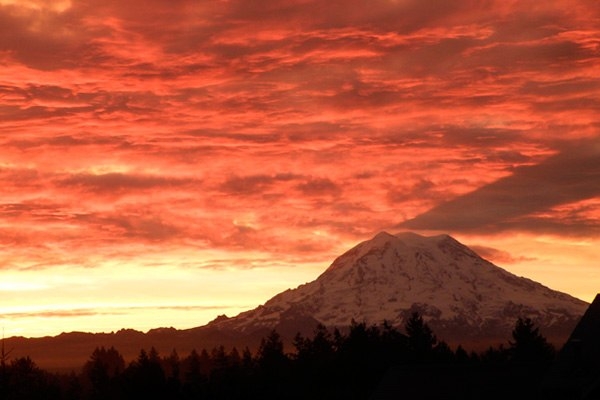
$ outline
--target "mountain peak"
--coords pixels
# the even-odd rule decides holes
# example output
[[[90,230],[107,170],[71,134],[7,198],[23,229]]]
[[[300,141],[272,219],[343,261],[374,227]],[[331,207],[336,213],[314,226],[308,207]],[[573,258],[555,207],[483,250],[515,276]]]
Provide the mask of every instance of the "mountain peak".
[[[453,243],[462,247],[466,247],[451,236],[447,234],[441,234],[430,236],[421,235],[411,231],[404,231],[393,234],[385,231],[381,231],[375,235],[372,239],[368,240],[362,243],[370,243],[371,245],[375,245],[392,241],[393,242],[401,242],[408,246],[417,246],[419,247],[436,246],[440,243]]]
[[[456,257],[460,255],[467,255],[472,257],[476,257],[475,253],[450,236],[445,234],[433,236],[423,236],[416,233],[407,231],[394,234],[383,231],[375,235],[372,239],[362,242],[336,259],[322,276],[341,268],[348,268],[354,265],[360,265],[372,267],[381,264],[364,261],[360,262],[357,261],[369,256],[382,259],[385,258],[384,253],[387,253],[388,257],[387,262],[395,263],[394,259],[402,259],[408,257],[415,252],[432,258],[432,254],[441,251],[447,254],[452,254]]]
[[[352,320],[370,323],[381,323],[385,320],[396,326],[402,326],[413,311],[419,312],[437,331],[455,335],[488,336],[493,334],[499,337],[508,335],[518,317],[530,317],[540,326],[553,329],[564,325],[569,331],[586,308],[586,303],[565,294],[554,291],[528,279],[516,276],[479,257],[475,252],[448,235],[424,236],[411,232],[393,233],[379,232],[372,239],[362,242],[337,258],[316,280],[278,294],[262,306],[227,320],[215,322],[216,326],[229,327],[239,331],[247,332],[261,328],[271,329],[285,321],[289,323],[291,317],[317,321],[327,326],[348,326]]]
[[[383,241],[392,239],[396,239],[400,240],[404,242],[415,242],[436,241],[439,239],[447,238],[451,238],[448,234],[443,234],[432,236],[427,236],[421,235],[411,231],[403,231],[393,234],[386,231],[379,231],[371,240],[367,240],[367,242],[374,241]]]

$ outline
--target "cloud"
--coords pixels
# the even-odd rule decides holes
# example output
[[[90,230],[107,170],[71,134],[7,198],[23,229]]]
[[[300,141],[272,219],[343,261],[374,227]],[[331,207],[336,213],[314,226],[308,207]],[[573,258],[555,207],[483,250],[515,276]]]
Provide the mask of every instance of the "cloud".
[[[396,187],[389,189],[387,194],[387,198],[390,203],[395,203],[402,202],[413,199],[417,197],[423,200],[432,201],[441,198],[444,194],[440,192],[438,187],[430,180],[422,178],[415,182],[411,182],[407,180]]]
[[[242,195],[247,195],[258,194],[270,188],[277,183],[289,182],[298,178],[298,176],[290,173],[280,173],[272,175],[260,175],[238,176],[229,177],[219,188],[222,192],[231,194]]]
[[[40,318],[60,318],[83,317],[95,316],[101,314],[105,314],[92,309],[70,309],[68,310],[50,310],[44,311],[22,312],[12,312],[4,313],[2,317],[9,319],[19,319],[35,317]]]
[[[155,176],[117,173],[95,174],[84,173],[70,176],[58,181],[58,185],[64,187],[78,187],[99,194],[114,194],[124,192],[136,192],[149,189],[160,188],[164,189],[188,185],[195,182],[188,179],[172,178],[160,176]]]
[[[597,136],[597,29],[594,19],[599,10],[584,3],[554,2],[535,7],[519,2],[440,2],[413,0],[290,1],[268,0],[259,4],[240,0],[210,2],[85,0],[52,7],[42,1],[0,6],[0,55],[7,78],[0,82],[4,134],[0,141],[0,179],[6,196],[0,222],[12,227],[11,243],[79,248],[122,244],[190,242],[240,251],[256,246],[281,254],[297,251],[327,252],[318,239],[328,244],[356,239],[420,213],[414,225],[430,226],[446,217],[445,227],[472,231],[521,228],[556,231],[561,227],[593,233],[595,211],[580,205],[591,182],[568,156],[569,152],[590,159],[580,147],[562,149],[558,141]],[[464,219],[456,217],[463,206],[476,211]],[[561,166],[577,175],[569,184]],[[434,222],[422,214],[433,205]],[[457,206],[442,206],[443,201],[454,198]],[[531,182],[548,187],[549,195]],[[510,201],[519,192],[519,204]]]
[[[139,241],[162,242],[170,241],[182,236],[185,231],[183,227],[165,220],[168,214],[158,215],[150,209],[144,210],[144,206],[136,209],[132,207],[102,213],[82,214],[74,216],[74,224],[80,225],[81,228],[87,229],[94,233],[92,240],[104,244],[116,244],[124,240],[134,243]]]
[[[514,170],[513,174],[469,193],[438,205],[422,214],[400,224],[401,227],[415,229],[431,229],[451,231],[479,231],[490,232],[512,229],[560,234],[565,227],[562,223],[550,222],[532,217],[535,213],[547,210],[560,205],[578,202],[600,196],[600,155],[600,143],[597,139],[575,145],[566,144],[558,154],[550,157],[537,165],[521,167]],[[579,224],[581,234],[597,231],[598,226],[597,221]]]
[[[530,257],[514,256],[506,251],[505,251],[490,247],[478,245],[470,245],[469,247],[479,255],[482,257],[500,265],[507,264],[513,264],[525,261],[529,261],[536,260]]]
[[[297,185],[296,188],[300,191],[305,195],[309,196],[338,195],[342,192],[342,188],[338,185],[329,179],[325,178],[313,178]]]
[[[177,311],[188,311],[192,312],[196,311],[217,310],[230,309],[236,307],[243,307],[245,306],[227,305],[229,306],[215,305],[167,305],[165,306],[137,306],[121,307],[83,308],[46,310],[23,312],[9,312],[3,313],[3,318],[9,319],[38,318],[64,318],[69,319],[75,317],[90,317],[106,315],[130,315],[132,312],[144,310]]]
[[[14,5],[12,6],[0,6],[0,39],[0,48],[11,51],[11,55],[20,61],[41,69],[52,69],[70,64],[70,53],[74,52],[77,45],[76,33],[68,27],[70,26],[62,13],[44,12],[43,10],[27,9]]]
[[[600,9],[591,1],[477,1],[442,2],[435,0],[266,0],[262,1],[130,0],[0,0],[0,110],[2,130],[0,137],[0,267],[5,271],[31,269],[41,274],[100,267],[127,272],[130,265],[160,268],[238,269],[262,267],[314,268],[382,229],[391,230],[402,221],[416,229],[441,229],[485,241],[489,257],[518,264],[523,261],[518,254],[505,254],[494,240],[522,230],[535,251],[537,235],[588,235],[580,242],[592,242],[599,234],[598,173],[598,62]],[[565,264],[584,264],[575,254],[565,254]]]

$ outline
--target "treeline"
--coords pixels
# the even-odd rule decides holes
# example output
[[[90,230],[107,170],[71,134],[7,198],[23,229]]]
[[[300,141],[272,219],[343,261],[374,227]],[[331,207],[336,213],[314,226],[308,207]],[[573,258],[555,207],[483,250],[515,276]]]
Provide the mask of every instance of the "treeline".
[[[424,394],[437,392],[424,384],[451,379],[453,385],[464,385],[455,390],[456,397],[451,396],[452,388],[439,387],[446,398],[485,395],[487,399],[510,395],[514,398],[526,398],[533,393],[554,356],[554,350],[529,319],[518,319],[507,346],[491,347],[483,353],[468,353],[460,346],[454,350],[438,339],[418,314],[413,314],[404,327],[404,334],[385,322],[382,326],[368,326],[363,323],[354,323],[346,333],[317,326],[311,338],[297,335],[293,342],[294,351],[287,353],[279,333],[273,331],[263,339],[255,354],[248,349],[226,349],[222,346],[181,356],[174,350],[171,354],[161,355],[155,349],[141,350],[137,359],[127,364],[117,349],[100,347],[95,349],[79,374],[52,374],[42,370],[29,358],[8,360],[3,355],[0,370],[0,399],[90,400],[103,399],[369,399],[386,374],[398,373],[399,384],[406,385],[404,392],[412,398],[429,398]]]

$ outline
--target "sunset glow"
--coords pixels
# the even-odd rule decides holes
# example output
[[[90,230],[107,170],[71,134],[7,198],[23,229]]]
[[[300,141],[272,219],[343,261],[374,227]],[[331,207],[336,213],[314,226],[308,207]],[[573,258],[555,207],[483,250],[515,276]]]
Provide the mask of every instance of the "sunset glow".
[[[478,1],[438,2],[418,0],[327,1],[305,0],[226,1],[0,0],[0,319],[6,335],[43,336],[68,331],[108,332],[126,327],[143,330],[166,326],[185,328],[203,325],[222,313],[231,316],[258,305],[281,291],[315,279],[340,253],[382,231],[446,232],[503,268],[590,302],[600,289],[600,11],[596,1]]]

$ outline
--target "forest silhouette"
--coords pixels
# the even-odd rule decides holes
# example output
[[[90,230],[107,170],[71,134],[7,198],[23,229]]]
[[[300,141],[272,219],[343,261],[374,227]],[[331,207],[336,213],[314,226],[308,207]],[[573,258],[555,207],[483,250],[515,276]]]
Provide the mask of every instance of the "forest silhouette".
[[[445,342],[438,339],[419,314],[414,313],[406,323],[403,332],[386,323],[376,327],[354,321],[348,331],[330,330],[321,324],[316,327],[311,337],[296,335],[288,352],[278,332],[274,330],[262,340],[257,351],[218,346],[210,350],[193,351],[182,357],[175,349],[169,354],[161,355],[153,348],[141,349],[136,359],[128,363],[115,347],[99,347],[93,350],[88,360],[79,371],[68,374],[47,372],[40,368],[28,357],[12,359],[3,350],[0,368],[0,399],[90,400],[103,399],[392,399],[400,392],[405,399],[505,399],[528,399],[541,397],[541,383],[556,354],[554,350],[530,319],[518,319],[507,344],[488,348],[485,352],[469,353],[460,346],[453,350]]]

